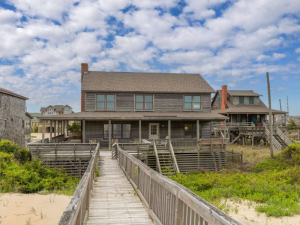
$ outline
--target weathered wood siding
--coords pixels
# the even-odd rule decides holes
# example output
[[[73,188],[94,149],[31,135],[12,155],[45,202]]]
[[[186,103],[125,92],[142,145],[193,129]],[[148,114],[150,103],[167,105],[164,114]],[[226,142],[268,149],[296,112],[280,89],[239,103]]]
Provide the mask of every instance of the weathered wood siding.
[[[2,93],[0,93],[0,103],[1,101],[0,110],[0,140],[5,139],[7,139],[13,141],[21,147],[25,147],[25,115],[26,101],[23,99],[12,96]],[[5,119],[6,121],[6,129],[5,126]],[[24,122],[24,127],[23,125]]]
[[[219,109],[221,109],[221,105],[222,99],[221,91],[217,91],[216,94],[217,95],[212,103],[212,107],[211,105],[212,110]]]
[[[108,124],[108,121],[86,121],[86,144],[91,140],[95,140],[101,143],[101,147],[108,147],[108,142],[109,142],[108,138],[104,138],[104,124]],[[142,139],[149,139],[149,123],[159,123],[160,128],[159,129],[160,139],[165,139],[168,134],[168,121],[152,121],[150,122],[146,121],[142,121]],[[196,124],[196,121],[171,121],[171,139],[180,138],[184,138],[184,124]],[[124,122],[123,120],[122,124],[131,124],[131,138],[125,139],[117,139],[121,143],[128,143],[134,139],[139,138],[139,125],[138,121],[132,121]],[[211,122],[200,121],[201,130],[200,134],[200,138],[211,138]],[[121,122],[114,122],[111,124],[118,124]]]
[[[184,94],[154,94],[154,100],[153,104],[155,112],[184,112]],[[116,111],[131,112],[135,112],[134,99],[135,94],[133,93],[116,93]],[[86,111],[95,111],[96,103],[96,94],[109,94],[107,93],[93,93],[86,93],[85,108]],[[211,108],[211,94],[206,94],[201,94],[201,112],[210,112]],[[187,94],[190,95],[199,95],[199,93],[194,94]]]

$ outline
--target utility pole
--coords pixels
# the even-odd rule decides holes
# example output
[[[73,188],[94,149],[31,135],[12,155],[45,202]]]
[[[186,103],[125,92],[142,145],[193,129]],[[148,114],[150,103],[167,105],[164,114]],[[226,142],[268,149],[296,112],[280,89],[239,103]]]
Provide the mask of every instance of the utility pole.
[[[273,157],[273,139],[272,141],[273,135],[273,131],[272,116],[271,99],[270,85],[269,78],[269,74],[268,72],[266,73],[267,79],[268,93],[269,109],[269,122],[270,138],[270,153],[272,159]]]
[[[280,107],[280,111],[282,111],[281,100],[282,99],[279,99]]]

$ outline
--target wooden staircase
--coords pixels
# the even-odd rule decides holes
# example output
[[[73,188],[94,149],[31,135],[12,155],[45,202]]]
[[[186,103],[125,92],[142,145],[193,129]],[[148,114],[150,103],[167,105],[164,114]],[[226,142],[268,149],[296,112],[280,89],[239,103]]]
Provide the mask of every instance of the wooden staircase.
[[[274,135],[273,133],[273,137],[278,141],[281,146],[282,150],[286,148],[288,146],[285,142],[279,135],[275,133]]]

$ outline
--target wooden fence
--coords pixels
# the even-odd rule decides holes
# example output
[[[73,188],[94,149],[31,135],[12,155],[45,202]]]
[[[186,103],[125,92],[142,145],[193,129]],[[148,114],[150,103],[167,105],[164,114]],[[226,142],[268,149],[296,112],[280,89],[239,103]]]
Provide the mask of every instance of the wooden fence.
[[[156,224],[173,225],[192,225],[196,224],[215,225],[240,225],[240,223],[236,221],[214,206],[204,200],[188,189],[160,174],[149,167],[133,156],[122,150],[120,146],[117,143],[114,147],[117,152],[117,159],[122,169],[136,190],[139,196],[148,210],[150,217],[154,220]]]
[[[37,157],[45,167],[58,168],[64,168],[66,172],[70,175],[75,175],[81,178],[84,173],[95,150],[97,144],[70,144],[66,143],[54,144],[39,144],[33,143],[28,145],[29,149],[31,152],[33,158]]]
[[[95,171],[97,166],[100,146],[99,142],[93,151],[93,153],[86,170],[81,180],[72,197],[70,202],[64,212],[57,225],[81,225],[85,223],[83,222],[88,220],[89,210],[94,179],[95,179]]]

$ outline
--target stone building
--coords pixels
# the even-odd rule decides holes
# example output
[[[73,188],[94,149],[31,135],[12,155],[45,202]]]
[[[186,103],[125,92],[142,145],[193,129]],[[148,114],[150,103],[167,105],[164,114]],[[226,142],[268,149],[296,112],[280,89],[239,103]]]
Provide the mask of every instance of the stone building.
[[[25,97],[5,89],[0,88],[0,140],[7,139],[13,141],[21,147],[26,147],[26,141],[30,141],[30,134],[28,134],[28,130],[26,133],[26,121],[30,118],[30,114],[26,115],[26,100],[29,99]]]

